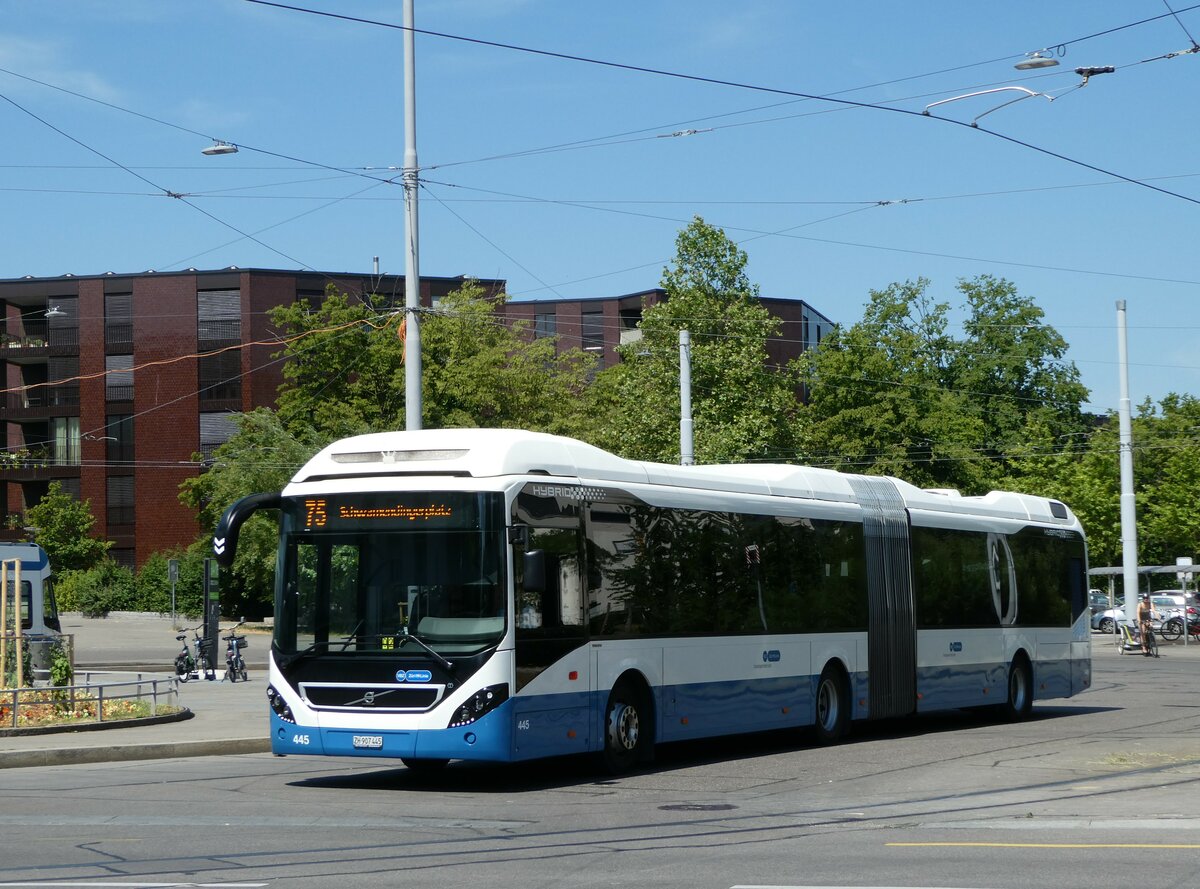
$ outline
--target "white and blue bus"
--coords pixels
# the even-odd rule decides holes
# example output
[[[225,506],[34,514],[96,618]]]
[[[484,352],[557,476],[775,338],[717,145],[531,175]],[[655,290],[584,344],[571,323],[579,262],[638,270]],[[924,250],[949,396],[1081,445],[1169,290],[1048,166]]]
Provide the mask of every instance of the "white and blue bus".
[[[336,442],[312,458],[281,493],[255,494],[229,506],[213,538],[219,563],[232,564],[240,525],[257,509],[278,509],[280,532],[269,694],[273,752],[398,758],[412,767],[438,767],[453,759],[505,762],[592,751],[618,772],[650,759],[657,743],[810,725],[822,742],[841,738],[852,720],[880,719],[949,708],[992,706],[1013,720],[1027,717],[1034,700],[1068,697],[1090,686],[1091,674],[1086,547],[1081,525],[1064,503],[1002,491],[975,498],[919,489],[900,480],[788,465],[674,466],[625,460],[573,439],[513,430],[449,429],[364,435]]]

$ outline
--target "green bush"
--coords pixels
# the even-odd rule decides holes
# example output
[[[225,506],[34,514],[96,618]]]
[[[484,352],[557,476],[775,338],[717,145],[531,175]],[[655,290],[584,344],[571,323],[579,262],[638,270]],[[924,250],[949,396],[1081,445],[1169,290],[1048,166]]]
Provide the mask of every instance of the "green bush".
[[[159,552],[152,554],[143,565],[136,578],[137,598],[140,604],[139,610],[166,613],[171,612],[171,586],[168,573],[168,560],[179,559],[179,578],[175,586],[175,609],[178,614],[201,615],[203,608],[203,552],[193,547]]]
[[[0,680],[4,688],[17,688],[17,668],[15,646],[15,641],[10,637],[5,675]],[[22,647],[22,679],[23,687],[33,686],[33,671],[31,646],[25,643]]]
[[[86,617],[101,617],[112,611],[139,610],[132,572],[113,561],[106,559],[94,567],[84,570],[65,572],[56,585],[56,595],[61,611],[78,610]]]

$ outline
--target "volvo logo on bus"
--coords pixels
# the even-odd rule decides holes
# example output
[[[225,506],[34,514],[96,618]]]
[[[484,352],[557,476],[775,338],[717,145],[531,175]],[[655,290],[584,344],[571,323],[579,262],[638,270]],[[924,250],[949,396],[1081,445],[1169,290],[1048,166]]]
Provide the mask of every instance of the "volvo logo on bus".
[[[422,683],[431,681],[432,677],[431,671],[427,670],[398,670],[395,675],[396,682],[415,682]]]

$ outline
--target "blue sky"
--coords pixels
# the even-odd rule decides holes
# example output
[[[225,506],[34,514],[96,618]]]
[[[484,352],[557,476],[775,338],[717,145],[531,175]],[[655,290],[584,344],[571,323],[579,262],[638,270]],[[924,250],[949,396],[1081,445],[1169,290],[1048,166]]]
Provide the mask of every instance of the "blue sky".
[[[1115,300],[1128,302],[1131,392],[1134,402],[1175,392],[1200,394],[1200,330],[1195,235],[1200,214],[1200,165],[1195,158],[1200,54],[1155,58],[1190,48],[1200,32],[1200,8],[1157,0],[913,4],[776,0],[577,3],[564,0],[416,0],[416,26],[426,30],[741,84],[723,85],[578,62],[431,35],[417,35],[418,150],[424,184],[420,200],[421,273],[505,278],[515,299],[615,295],[656,287],[678,231],[696,213],[722,228],[750,254],[749,275],[767,296],[803,298],[837,322],[857,321],[870,290],[924,275],[936,297],[957,303],[956,281],[985,273],[1008,278],[1036,301],[1068,342],[1097,412],[1119,406]],[[0,278],[238,266],[366,272],[377,255],[385,272],[404,273],[401,188],[382,182],[404,163],[402,31],[231,0],[0,2],[0,133]],[[401,3],[315,0],[299,6],[400,25]],[[920,116],[927,103],[1017,84],[1039,93],[981,118],[979,129],[958,125],[1019,94],[1011,91],[952,102]],[[1028,52],[1045,48],[1060,66],[1021,73],[1012,66]],[[806,100],[749,86],[891,107],[908,113]],[[203,157],[212,137],[243,146],[236,156]],[[1076,66],[1117,66],[1080,89]],[[1175,193],[1165,194],[1088,168],[1085,164]]]

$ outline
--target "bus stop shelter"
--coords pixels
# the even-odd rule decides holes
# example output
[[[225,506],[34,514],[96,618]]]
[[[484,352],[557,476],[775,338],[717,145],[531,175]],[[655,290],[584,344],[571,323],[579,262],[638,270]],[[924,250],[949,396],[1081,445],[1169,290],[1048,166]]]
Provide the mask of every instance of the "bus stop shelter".
[[[1144,592],[1156,592],[1151,588],[1153,575],[1171,574],[1177,575],[1180,585],[1180,592],[1186,596],[1188,591],[1188,584],[1192,577],[1191,565],[1184,566],[1176,564],[1167,566],[1138,566],[1137,571],[1139,578],[1145,577],[1145,587]],[[1115,593],[1116,581],[1124,574],[1124,568],[1120,566],[1110,567],[1091,568],[1088,573],[1090,577],[1106,577],[1108,582],[1109,606],[1113,607],[1116,598]],[[1200,565],[1195,569],[1200,571]]]

